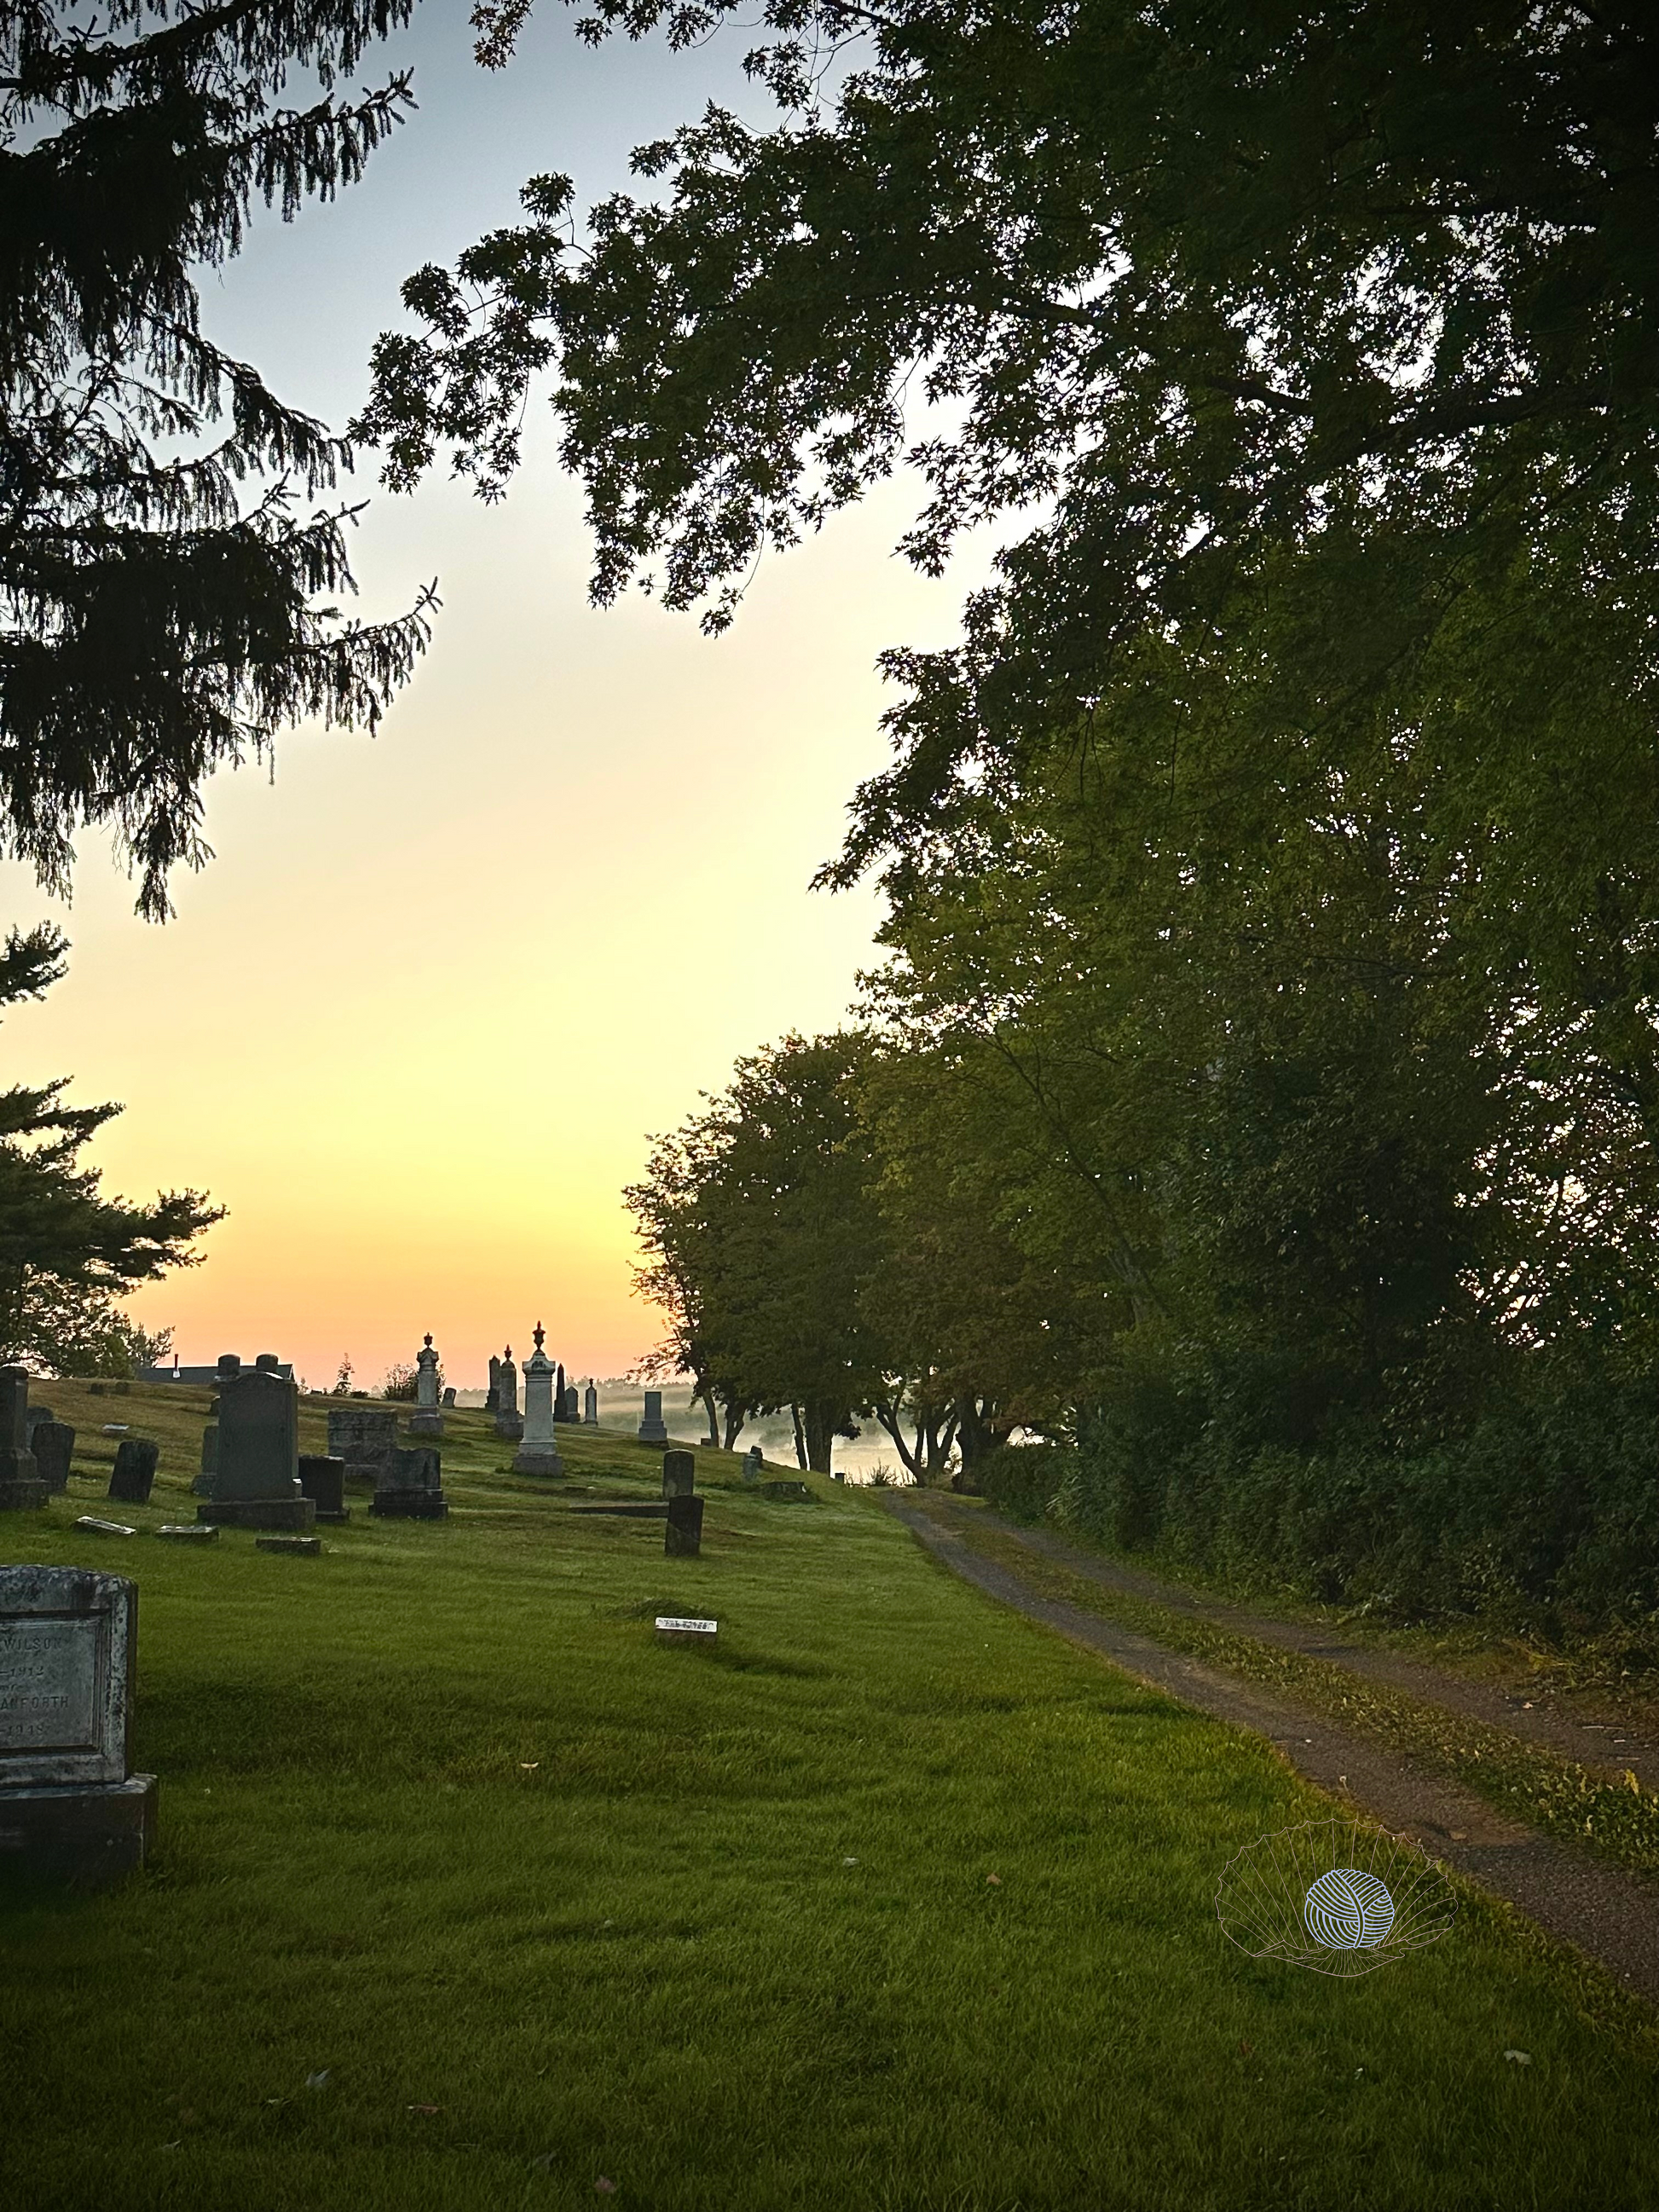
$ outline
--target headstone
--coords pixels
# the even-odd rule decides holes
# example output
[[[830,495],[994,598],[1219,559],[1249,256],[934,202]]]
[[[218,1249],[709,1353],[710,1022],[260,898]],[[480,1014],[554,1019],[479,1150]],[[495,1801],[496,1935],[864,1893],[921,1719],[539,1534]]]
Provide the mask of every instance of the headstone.
[[[75,1428],[50,1419],[37,1424],[33,1430],[33,1445],[39,1477],[46,1483],[49,1492],[56,1493],[64,1492],[69,1479],[76,1436]]]
[[[342,1408],[329,1410],[327,1424],[327,1454],[344,1460],[346,1480],[376,1487],[385,1473],[393,1466],[398,1448],[396,1414],[391,1411]]]
[[[590,1382],[584,1393],[583,1423],[586,1425],[598,1425],[599,1419],[598,1405],[598,1394],[595,1386]]]
[[[762,1447],[757,1443],[751,1446],[744,1455],[742,1470],[742,1480],[745,1487],[754,1487],[761,1482],[763,1461]]]
[[[112,1501],[132,1504],[149,1504],[159,1456],[159,1445],[152,1440],[130,1437],[118,1443],[106,1497]]]
[[[440,1408],[438,1373],[440,1356],[434,1348],[430,1332],[425,1335],[422,1349],[416,1356],[416,1409],[410,1418],[409,1425],[410,1434],[438,1437],[443,1434],[443,1419]]]
[[[685,1449],[672,1449],[664,1454],[662,1466],[662,1495],[666,1498],[680,1495],[690,1495],[695,1491],[696,1464],[695,1452]]]
[[[26,1431],[30,1449],[33,1449],[33,1438],[35,1429],[41,1424],[56,1421],[56,1415],[51,1407],[38,1404],[31,1404],[27,1407],[25,1415]]]
[[[264,1552],[319,1556],[322,1550],[321,1540],[314,1535],[268,1535],[255,1538],[255,1548]]]
[[[654,1626],[659,1641],[680,1641],[711,1644],[717,1635],[718,1621],[709,1619],[659,1616],[655,1618]]]
[[[139,1867],[155,1836],[155,1778],[128,1772],[127,1741],[136,1651],[137,1586],[125,1578],[72,1566],[0,1567],[0,1872],[90,1888],[105,1885]]]
[[[293,1380],[280,1376],[275,1354],[260,1354],[252,1370],[245,1370],[235,1354],[223,1354],[219,1363],[217,1461],[211,1494],[198,1510],[201,1522],[297,1533],[307,1533],[314,1524],[315,1508],[301,1489],[298,1468],[298,1389]]]
[[[664,1551],[669,1556],[696,1557],[699,1554],[704,1499],[699,1497],[682,1493],[669,1496]]]
[[[368,1510],[374,1517],[446,1518],[448,1508],[441,1489],[440,1453],[430,1446],[398,1448],[391,1468],[383,1470]]]
[[[500,1406],[500,1385],[501,1361],[491,1354],[489,1364],[489,1379],[486,1396],[484,1411],[493,1415],[498,1412]]]
[[[805,1482],[799,1480],[770,1480],[762,1485],[763,1496],[772,1502],[792,1502],[810,1500],[811,1493]]]
[[[508,1344],[501,1360],[492,1362],[492,1369],[495,1370],[495,1431],[499,1437],[515,1442],[520,1441],[524,1434],[524,1421],[518,1410],[517,1397],[517,1370],[513,1362],[512,1347]]]
[[[346,1463],[343,1456],[301,1455],[297,1462],[302,1492],[313,1502],[317,1522],[342,1522],[349,1517],[349,1509],[344,1504],[343,1492]]]
[[[511,1464],[514,1472],[556,1477],[563,1472],[554,1426],[554,1392],[557,1370],[543,1350],[544,1330],[538,1322],[533,1333],[535,1347],[532,1358],[522,1364],[525,1381],[524,1431],[521,1443]]]
[[[441,1393],[441,1407],[447,1410],[453,1410],[456,1405],[456,1389],[453,1387],[446,1387]]]
[[[50,1493],[28,1444],[27,1426],[28,1374],[21,1366],[0,1367],[0,1508],[22,1509],[45,1506]]]
[[[218,1541],[220,1532],[217,1524],[198,1523],[163,1524],[153,1532],[158,1537],[189,1545],[198,1545]]]
[[[565,1373],[562,1364],[559,1363],[556,1368],[556,1378],[554,1389],[554,1419],[562,1423],[568,1419],[568,1401]]]
[[[210,1497],[213,1493],[214,1480],[216,1474],[218,1429],[216,1422],[210,1422],[204,1427],[201,1446],[199,1471],[191,1486],[192,1493],[201,1497]],[[217,1411],[217,1401],[214,1401],[214,1411]]]
[[[644,1395],[644,1414],[637,1431],[639,1440],[650,1443],[665,1445],[670,1441],[662,1419],[661,1406],[662,1393],[659,1390],[647,1390]]]

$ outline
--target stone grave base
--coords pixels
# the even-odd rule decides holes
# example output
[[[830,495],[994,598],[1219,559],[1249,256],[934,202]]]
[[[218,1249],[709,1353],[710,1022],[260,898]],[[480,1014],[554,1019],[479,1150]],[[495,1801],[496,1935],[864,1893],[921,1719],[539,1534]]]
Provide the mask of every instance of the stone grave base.
[[[407,1426],[410,1434],[420,1436],[441,1437],[444,1432],[443,1417],[440,1412],[421,1411],[410,1415]]]
[[[46,1504],[52,1493],[49,1484],[42,1478],[15,1478],[0,1480],[0,1510],[41,1508]]]
[[[671,1441],[665,1425],[659,1424],[651,1426],[642,1424],[636,1431],[637,1440],[646,1443],[666,1447]]]
[[[312,1499],[302,1497],[292,1499],[210,1499],[198,1507],[198,1519],[200,1522],[239,1528],[307,1533],[315,1525],[315,1505]]]
[[[497,1414],[495,1420],[495,1432],[499,1437],[517,1443],[522,1441],[525,1427],[523,1418],[518,1415],[508,1416]]]
[[[515,1455],[512,1462],[512,1471],[515,1473],[555,1477],[561,1475],[563,1471],[562,1461],[557,1451],[545,1446],[538,1446],[532,1449],[521,1449]]]
[[[811,1493],[805,1482],[799,1480],[770,1480],[761,1485],[763,1497],[775,1502],[810,1501]]]
[[[382,1517],[410,1517],[435,1519],[447,1517],[447,1502],[441,1492],[387,1489],[377,1491],[368,1507],[370,1516]]]
[[[9,1876],[94,1889],[112,1884],[140,1867],[155,1842],[156,1781],[153,1775],[136,1775],[118,1784],[0,1789],[0,1881]]]
[[[217,1541],[219,1534],[218,1524],[197,1523],[165,1524],[155,1529],[155,1534],[161,1538],[188,1544],[198,1544]]]
[[[290,1553],[313,1556],[320,1554],[322,1549],[321,1540],[316,1536],[290,1535],[267,1535],[255,1538],[255,1548],[260,1551],[287,1553]]]

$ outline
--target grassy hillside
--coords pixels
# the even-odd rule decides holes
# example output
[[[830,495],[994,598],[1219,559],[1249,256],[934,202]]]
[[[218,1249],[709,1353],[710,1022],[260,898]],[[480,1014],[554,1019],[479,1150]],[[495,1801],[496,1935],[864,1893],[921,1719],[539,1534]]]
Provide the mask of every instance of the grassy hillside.
[[[114,1446],[86,1432],[108,1417],[163,1443],[155,1504],[125,1519],[186,1518],[204,1394],[162,1387],[95,1399],[54,1384],[40,1394],[82,1430],[85,1453],[69,1500],[0,1523],[3,1557],[87,1562],[135,1576],[142,1593],[136,1764],[161,1777],[161,1845],[152,1868],[119,1893],[12,1904],[3,1913],[1,2194],[36,2211],[234,2207],[252,2212],[504,2212],[614,2202],[665,2212],[1014,2212],[1079,2208],[1633,2208],[1659,2201],[1659,2151],[1648,2121],[1659,2042],[1634,2005],[1474,1898],[1441,1946],[1355,1984],[1252,1963],[1224,1942],[1212,1911],[1220,1867],[1257,1834],[1328,1809],[1261,1745],[1175,1706],[987,1601],[930,1564],[872,1496],[822,1486],[811,1505],[767,1505],[711,1455],[702,1558],[665,1561],[659,1523],[571,1515],[568,1494],[654,1492],[659,1457],[626,1438],[567,1431],[571,1483],[562,1493],[512,1477],[482,1415],[459,1416],[444,1443],[447,1523],[350,1522],[315,1559],[262,1554],[238,1531],[201,1551],[75,1533]],[[714,1651],[656,1645],[650,1616],[671,1609],[720,1617]]]

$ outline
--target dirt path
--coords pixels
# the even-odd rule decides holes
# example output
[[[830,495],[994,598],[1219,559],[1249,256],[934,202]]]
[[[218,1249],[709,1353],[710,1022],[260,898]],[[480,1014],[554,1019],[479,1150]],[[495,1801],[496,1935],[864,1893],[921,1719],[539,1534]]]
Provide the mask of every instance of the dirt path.
[[[1580,1856],[1498,1814],[1474,1794],[1336,1726],[1323,1715],[1029,1588],[1012,1571],[974,1552],[951,1525],[950,1508],[928,1510],[895,1491],[886,1502],[938,1560],[982,1591],[1192,1707],[1269,1739],[1300,1774],[1395,1832],[1412,1835],[1431,1854],[1521,1910],[1553,1936],[1571,1943],[1608,1969],[1626,1987],[1659,2005],[1659,1890],[1634,1875]],[[998,1529],[1098,1582],[1171,1604],[1176,1595],[1163,1585],[1036,1532],[1016,1529],[999,1520]],[[1187,1608],[1261,1637],[1271,1626],[1283,1643],[1291,1625],[1262,1621],[1234,1608],[1214,1608],[1183,1595]],[[1314,1630],[1292,1629],[1312,1640],[1293,1646],[1347,1663],[1346,1649]],[[1413,1680],[1377,1676],[1432,1698]],[[1413,1675],[1447,1682],[1437,1669],[1413,1668]],[[1503,1698],[1461,1681],[1459,1689]]]
[[[1476,1719],[1571,1759],[1603,1777],[1616,1779],[1630,1769],[1645,1789],[1659,1793],[1659,1740],[1632,1723],[1587,1717],[1545,1686],[1526,1695],[1342,1638],[1340,1630],[1285,1621],[1207,1598],[1073,1545],[1046,1530],[1020,1527],[999,1516],[988,1516],[1000,1533],[1101,1587],[1141,1597],[1267,1644],[1335,1663],[1360,1677]]]

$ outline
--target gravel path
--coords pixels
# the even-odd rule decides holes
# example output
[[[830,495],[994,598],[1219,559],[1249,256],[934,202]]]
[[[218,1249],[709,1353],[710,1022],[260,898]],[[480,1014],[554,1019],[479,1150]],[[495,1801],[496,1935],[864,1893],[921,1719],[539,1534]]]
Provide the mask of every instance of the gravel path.
[[[1011,1570],[972,1551],[942,1515],[893,1492],[888,1505],[940,1563],[989,1595],[1190,1706],[1268,1739],[1301,1775],[1393,1832],[1411,1836],[1433,1856],[1522,1911],[1542,1929],[1599,1961],[1626,1987],[1659,2005],[1659,1889],[1636,1876],[1580,1856],[1494,1812],[1473,1793],[1336,1726],[1321,1714],[1030,1588]],[[1166,1587],[1045,1536],[997,1522],[997,1528],[1092,1579],[1171,1603]],[[1186,1607],[1256,1635],[1271,1625],[1284,1643],[1287,1624],[1262,1622],[1234,1608],[1213,1608],[1187,1598]],[[1314,1641],[1296,1646],[1348,1662],[1346,1648],[1311,1630],[1297,1630]],[[1413,1674],[1445,1681],[1436,1669],[1413,1668]]]

